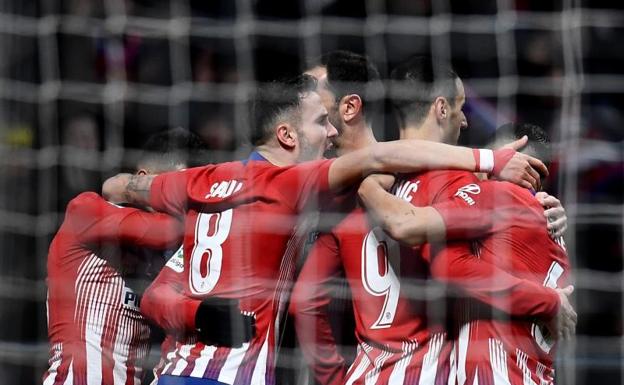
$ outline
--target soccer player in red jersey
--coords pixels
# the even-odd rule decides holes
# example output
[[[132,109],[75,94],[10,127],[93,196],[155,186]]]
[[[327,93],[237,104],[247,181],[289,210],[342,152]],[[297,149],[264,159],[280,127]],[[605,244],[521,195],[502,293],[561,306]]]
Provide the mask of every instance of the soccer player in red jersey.
[[[509,273],[553,289],[568,286],[570,281],[570,264],[562,236],[551,237],[545,229],[547,219],[541,214],[540,206],[530,191],[500,181],[485,181],[458,188],[449,206],[439,212],[447,222],[446,210],[463,210],[465,219],[478,218],[484,215],[490,217],[491,227],[486,234],[474,243],[473,249],[482,261],[497,265]],[[553,365],[558,337],[568,338],[574,331],[575,322],[557,325],[542,319],[511,319],[494,312],[476,300],[459,300],[455,307],[457,314],[461,314],[457,327],[456,352],[463,352],[457,356],[457,384],[488,383],[498,383],[515,385],[534,384],[553,384],[555,380]],[[432,271],[436,278],[460,288],[471,284],[468,277],[462,272],[462,262],[467,251],[466,245],[452,245],[434,257]],[[530,143],[523,151],[535,154],[544,160],[550,158],[547,134],[538,126],[509,124],[497,130],[497,141],[527,135]],[[502,281],[505,279],[492,274],[491,281]],[[570,294],[573,288],[569,287],[565,291]],[[563,301],[562,306],[570,306]],[[576,314],[571,312],[574,321]]]
[[[449,352],[441,325],[433,325],[427,322],[427,303],[423,301],[409,301],[410,282],[425,280],[429,276],[427,263],[419,258],[412,257],[413,252],[398,245],[370,222],[363,210],[358,208],[349,214],[327,234],[321,235],[306,262],[294,288],[290,310],[295,319],[296,329],[302,349],[318,383],[393,383],[432,383],[446,380],[450,367],[444,348]],[[379,79],[377,72],[364,57],[346,52],[335,52],[326,56],[322,67],[315,68],[313,72],[326,85],[323,96],[341,134],[336,140],[339,155],[374,143],[375,139],[363,106],[370,102],[361,97],[368,83]],[[356,333],[359,343],[357,356],[346,377],[344,361],[337,352],[325,308],[329,301],[329,283],[343,271],[351,289],[356,323]],[[453,101],[444,107],[453,109],[452,113],[435,124],[437,133],[445,133],[445,137],[424,138],[454,142],[466,120],[460,110],[464,100]],[[408,193],[416,192],[417,185],[407,185],[401,192]],[[516,279],[518,287],[540,287]],[[425,219],[418,222],[419,229],[426,229],[428,225]],[[534,295],[523,290],[520,298]],[[482,267],[473,265],[465,267],[479,271]]]
[[[48,326],[51,345],[49,367],[43,378],[44,385],[61,384],[104,384],[108,385],[139,384],[142,378],[142,364],[149,350],[149,327],[147,321],[139,312],[140,293],[144,280],[148,279],[149,266],[157,264],[165,249],[177,247],[181,241],[183,227],[180,221],[166,214],[148,212],[135,208],[118,206],[105,200],[95,193],[87,192],[76,196],[68,205],[63,223],[51,243],[47,260],[48,274]],[[186,166],[189,152],[201,149],[201,140],[186,131],[175,129],[152,136],[143,148],[145,152],[138,161],[137,174],[144,175],[179,169]]]
[[[423,174],[407,175],[400,178],[394,188],[395,194],[409,204],[398,199],[382,199],[379,187],[372,179],[363,182],[360,188],[360,197],[388,231],[403,242],[413,244],[423,241],[423,233],[410,220],[414,206],[434,205],[435,209],[429,212],[428,220],[446,231],[448,238],[480,237],[475,257],[469,243],[454,243],[433,252],[430,244],[419,250],[430,263],[433,277],[451,284],[479,301],[469,301],[455,308],[454,314],[460,326],[452,333],[457,336],[451,356],[451,376],[458,384],[489,383],[519,384],[530,383],[553,383],[552,344],[556,338],[556,332],[565,337],[572,333],[577,318],[567,299],[573,288],[557,289],[567,285],[569,265],[560,237],[550,237],[542,207],[529,190],[501,182],[481,182],[469,173],[431,171]],[[439,130],[434,123],[441,115],[454,113],[455,106],[444,106],[437,98],[426,98],[403,88],[405,100],[396,103],[406,125],[402,131],[403,137],[435,140],[442,133],[445,138],[456,138],[459,132]],[[413,60],[394,70],[394,78],[413,90],[415,84],[432,84],[433,72],[429,62],[422,58]],[[450,72],[436,86],[441,94],[453,95],[450,90],[459,88],[458,78]],[[476,262],[484,268],[472,271],[466,268]],[[506,313],[502,320],[492,319],[492,314],[500,315],[499,309]],[[397,206],[408,206],[401,210]],[[459,92],[461,102],[463,92]]]
[[[179,313],[191,316],[177,318],[181,325],[168,325],[187,330],[187,335],[179,342],[171,372],[165,371],[158,383],[191,383],[202,377],[202,383],[246,384],[251,383],[273,383],[276,330],[282,303],[281,299],[291,277],[296,255],[300,249],[302,235],[308,233],[304,218],[298,216],[314,198],[326,198],[359,182],[363,176],[372,172],[405,172],[426,169],[443,169],[450,168],[474,171],[476,162],[473,150],[422,141],[405,141],[380,144],[331,160],[318,160],[295,165],[297,161],[321,157],[327,146],[327,138],[335,133],[335,129],[329,122],[312,77],[303,76],[288,84],[273,83],[256,94],[252,117],[255,151],[247,161],[213,165],[150,177],[121,174],[108,180],[103,187],[107,196],[149,206],[185,219],[183,293],[196,302],[180,303]],[[237,348],[227,348],[199,340],[202,330],[196,331],[196,310],[188,310],[192,305],[197,309],[203,300],[213,296],[240,300],[240,310],[255,317],[255,336]],[[484,165],[489,170],[529,184],[531,164],[541,168],[541,162],[508,150],[496,152],[483,152],[494,157],[494,165]],[[156,322],[165,323],[169,309],[155,308],[147,311]]]
[[[428,265],[415,257],[399,258],[400,247],[386,236],[369,221],[364,210],[357,208],[349,214],[327,234],[321,235],[306,262],[294,288],[290,310],[294,317],[300,345],[318,383],[328,384],[353,383],[426,383],[443,380],[448,373],[448,362],[442,353],[444,342],[444,328],[427,324],[426,302],[409,301],[400,284],[410,279],[423,280],[428,277]],[[333,52],[323,58],[323,65],[311,70],[325,86],[321,93],[330,113],[330,118],[341,134],[333,140],[340,155],[370,145],[375,139],[370,125],[372,108],[370,99],[361,96],[380,78],[376,69],[362,56],[346,52]],[[357,356],[345,379],[345,365],[336,348],[325,308],[329,302],[329,285],[343,270],[351,289],[356,323],[356,333],[359,343]],[[438,124],[440,131],[447,127],[454,127],[458,135],[460,126],[466,124],[460,107],[454,115]],[[429,224],[425,221],[419,221],[420,228],[426,229]]]

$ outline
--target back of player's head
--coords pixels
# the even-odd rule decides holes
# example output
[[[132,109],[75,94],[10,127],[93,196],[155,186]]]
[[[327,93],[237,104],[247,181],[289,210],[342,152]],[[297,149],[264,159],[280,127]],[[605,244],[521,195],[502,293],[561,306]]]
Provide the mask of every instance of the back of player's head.
[[[150,136],[142,148],[142,153],[137,163],[137,170],[145,169],[150,173],[160,173],[177,169],[201,165],[207,154],[207,146],[198,135],[181,127],[178,127],[156,133]]]
[[[270,82],[259,86],[251,103],[250,119],[251,131],[251,143],[256,146],[266,143],[274,134],[273,129],[281,121],[286,121],[298,127],[300,120],[300,115],[301,99],[311,92],[316,92],[317,82],[315,78],[309,75],[303,74],[291,79]]]
[[[365,56],[353,52],[341,50],[326,53],[320,57],[320,64],[326,68],[327,73],[328,87],[335,97],[336,103],[339,103],[344,96],[354,94],[358,95],[362,100],[363,110],[363,114],[369,121],[377,111],[383,100],[382,92],[383,88],[379,72],[374,64]]]
[[[521,138],[526,135],[528,139],[527,145],[519,151],[538,158],[548,165],[550,158],[550,140],[546,131],[539,126],[528,123],[512,123],[510,122],[498,127],[494,135],[490,139],[487,147],[496,148],[513,141]]]
[[[391,74],[392,85],[390,92],[393,105],[398,113],[403,125],[419,125],[424,121],[433,102],[439,97],[445,97],[452,107],[458,92],[457,84],[458,76],[451,67],[443,64],[434,63],[432,58],[427,56],[413,56],[395,68]]]

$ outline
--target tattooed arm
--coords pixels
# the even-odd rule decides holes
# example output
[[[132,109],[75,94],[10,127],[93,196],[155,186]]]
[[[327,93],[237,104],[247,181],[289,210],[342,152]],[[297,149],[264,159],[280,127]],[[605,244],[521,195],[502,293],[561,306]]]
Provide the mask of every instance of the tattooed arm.
[[[150,188],[155,175],[144,175],[126,174],[122,173],[110,178],[104,182],[102,189],[102,194],[104,198],[113,203],[129,203],[136,206],[146,207],[149,206],[150,192]]]

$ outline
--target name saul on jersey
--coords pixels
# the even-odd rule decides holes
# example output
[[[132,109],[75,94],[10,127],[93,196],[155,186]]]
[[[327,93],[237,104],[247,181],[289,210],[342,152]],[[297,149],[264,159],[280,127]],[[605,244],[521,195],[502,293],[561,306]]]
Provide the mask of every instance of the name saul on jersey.
[[[225,181],[217,182],[212,185],[208,194],[206,194],[205,198],[226,198],[239,191],[243,187],[243,183],[236,180],[229,180]]]

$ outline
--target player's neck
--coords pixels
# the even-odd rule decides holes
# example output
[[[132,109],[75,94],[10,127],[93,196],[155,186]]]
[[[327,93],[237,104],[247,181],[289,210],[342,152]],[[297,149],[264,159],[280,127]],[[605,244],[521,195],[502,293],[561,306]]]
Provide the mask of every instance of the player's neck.
[[[341,155],[367,147],[378,142],[377,141],[371,127],[367,125],[357,129],[353,129],[350,133],[348,138],[344,137],[343,143],[338,151],[338,155]]]
[[[432,124],[427,120],[419,125],[409,125],[401,129],[400,134],[400,139],[414,139],[431,141],[438,142],[440,141],[439,135],[439,131],[438,127]]]
[[[281,148],[276,148],[272,146],[268,145],[261,145],[256,147],[255,151],[256,151],[269,162],[274,165],[280,167],[292,165],[297,163],[296,157],[294,153],[289,152]]]

